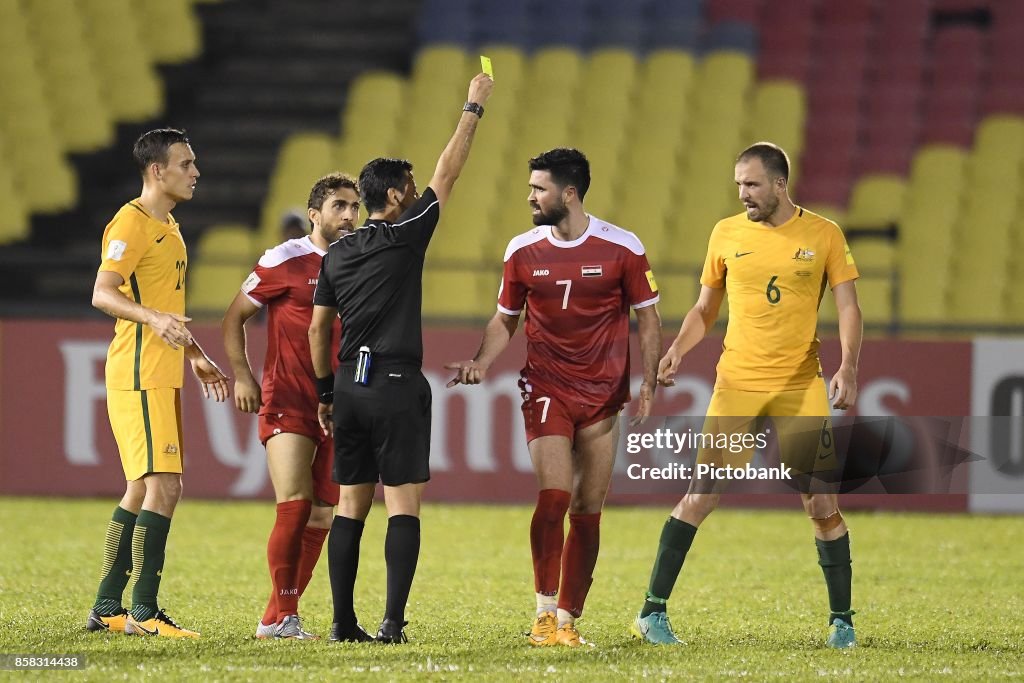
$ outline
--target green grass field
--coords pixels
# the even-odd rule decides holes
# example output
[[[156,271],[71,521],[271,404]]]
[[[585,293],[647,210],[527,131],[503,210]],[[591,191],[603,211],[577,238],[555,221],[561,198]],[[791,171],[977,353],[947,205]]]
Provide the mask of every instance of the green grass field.
[[[843,653],[823,649],[828,604],[808,521],[799,512],[719,511],[702,527],[669,607],[675,626],[688,646],[671,649],[643,646],[628,637],[627,626],[641,603],[665,508],[611,508],[604,515],[601,556],[580,631],[598,645],[592,649],[529,649],[520,633],[528,629],[534,607],[527,531],[531,512],[528,507],[428,506],[424,511],[423,550],[408,612],[409,646],[341,645],[325,642],[260,642],[251,637],[269,590],[264,545],[273,517],[272,504],[183,501],[174,520],[161,592],[162,603],[181,624],[202,631],[203,639],[189,642],[86,633],[82,627],[95,592],[103,530],[115,501],[0,498],[0,654],[85,654],[89,668],[74,680],[255,680],[284,675],[326,681],[359,678],[448,680],[472,676],[494,679],[721,679],[736,678],[989,680],[1024,675],[1023,518],[850,513],[854,547],[854,601],[859,647]],[[380,505],[371,515],[363,540],[356,603],[362,625],[375,631],[384,608],[383,509]],[[332,619],[325,554],[301,605],[309,629],[325,635]]]

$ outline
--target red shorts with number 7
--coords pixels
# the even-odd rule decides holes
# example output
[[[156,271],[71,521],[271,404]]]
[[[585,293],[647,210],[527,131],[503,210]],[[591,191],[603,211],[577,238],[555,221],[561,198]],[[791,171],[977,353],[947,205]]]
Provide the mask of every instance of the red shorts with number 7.
[[[616,416],[621,410],[622,405],[589,405],[566,400],[551,392],[533,387],[528,391],[521,380],[520,385],[523,402],[521,408],[523,412],[527,442],[542,436],[564,436],[573,441],[576,432],[610,417]]]

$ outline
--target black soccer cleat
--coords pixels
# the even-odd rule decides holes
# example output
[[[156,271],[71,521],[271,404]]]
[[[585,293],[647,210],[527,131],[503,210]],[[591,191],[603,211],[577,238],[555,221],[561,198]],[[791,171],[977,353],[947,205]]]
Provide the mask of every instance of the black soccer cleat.
[[[408,625],[409,621],[404,621],[400,622],[396,620],[385,618],[381,624],[376,637],[377,642],[388,644],[394,644],[409,643],[404,631],[404,627]]]
[[[329,638],[329,642],[348,642],[353,643],[372,642],[376,640],[356,623],[352,627],[343,629],[339,623],[335,622],[331,626]]]

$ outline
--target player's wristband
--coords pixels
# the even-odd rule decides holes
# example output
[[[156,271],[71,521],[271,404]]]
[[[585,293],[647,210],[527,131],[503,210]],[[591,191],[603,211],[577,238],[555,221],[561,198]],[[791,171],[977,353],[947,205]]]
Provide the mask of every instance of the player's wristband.
[[[334,399],[334,375],[332,374],[325,377],[320,377],[316,378],[316,386],[319,402],[325,404],[332,404]]]
[[[484,114],[484,110],[483,106],[477,103],[469,101],[465,103],[463,107],[463,111],[472,113],[478,116],[478,118],[482,118]]]

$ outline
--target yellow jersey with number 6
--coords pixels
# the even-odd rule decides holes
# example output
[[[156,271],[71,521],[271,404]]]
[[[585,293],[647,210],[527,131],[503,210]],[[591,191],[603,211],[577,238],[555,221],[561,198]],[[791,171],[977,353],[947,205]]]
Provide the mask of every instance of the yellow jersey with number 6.
[[[185,315],[185,275],[187,267],[186,248],[177,223],[171,216],[166,224],[154,218],[135,200],[124,205],[106,227],[102,242],[102,262],[98,270],[116,272],[125,280],[119,291],[132,300],[156,311]],[[183,383],[183,349],[173,350],[147,325],[118,318],[115,325],[115,336],[108,349],[105,374],[107,389],[142,390],[158,388],[180,388]]]
[[[752,221],[743,213],[721,220],[713,229],[701,278],[701,284],[714,288],[727,288],[729,319],[721,357],[717,369],[716,388],[752,391],[785,391],[805,388],[821,374],[816,333],[818,307],[826,286],[832,287],[857,278],[859,274],[841,229],[834,222],[797,206],[792,218],[781,226],[771,227]]]

